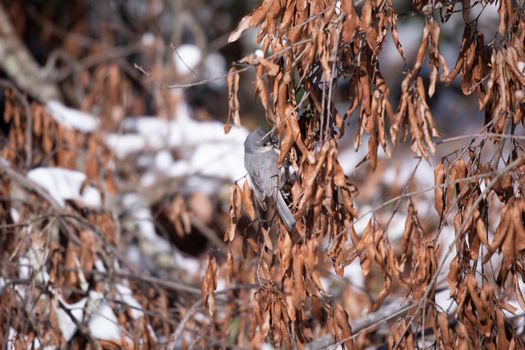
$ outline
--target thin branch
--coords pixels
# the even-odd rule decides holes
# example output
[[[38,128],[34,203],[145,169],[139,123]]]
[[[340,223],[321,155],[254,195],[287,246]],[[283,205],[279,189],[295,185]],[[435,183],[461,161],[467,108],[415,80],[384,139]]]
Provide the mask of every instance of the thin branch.
[[[168,85],[167,88],[170,89],[188,88],[190,87],[208,84],[208,83],[225,79],[231,75],[240,73],[248,70],[254,67],[253,65],[248,65],[238,69],[234,72],[231,72],[227,74],[208,79],[190,83],[184,84],[178,84]],[[312,41],[312,39],[305,39],[283,49],[267,57],[266,59],[272,59],[277,57],[295,47],[308,43]]]
[[[440,145],[446,143],[452,142],[465,139],[481,138],[496,137],[494,138],[511,139],[525,141],[525,136],[505,134],[489,133],[479,133],[481,134],[463,135],[443,139],[435,142],[436,145]]]
[[[333,343],[332,336],[330,335],[324,336],[313,342],[306,345],[305,349],[308,350],[337,349],[342,344],[349,340],[355,340],[359,335],[372,329],[383,323],[395,318],[405,313],[414,308],[417,305],[409,302],[399,303],[393,302],[372,313],[364,316],[352,322],[352,335],[337,342]]]
[[[397,349],[405,335],[417,316],[433,288],[436,283],[438,277],[445,265],[445,263],[452,253],[457,241],[462,237],[466,227],[470,222],[471,218],[481,201],[488,193],[500,178],[505,174],[513,170],[521,165],[525,162],[525,156],[514,161],[504,168],[488,183],[486,187],[473,203],[465,215],[465,217],[459,229],[456,233],[455,238],[449,245],[446,253],[437,266],[437,268],[419,303],[417,304],[417,308],[411,317],[406,327],[395,345],[392,349]]]
[[[192,305],[192,307],[188,311],[170,338],[170,344],[175,345],[177,341],[181,336],[185,328],[185,326],[192,316],[197,313],[203,306],[202,302],[202,298]],[[248,285],[238,285],[234,286],[218,291],[214,292],[214,295],[217,296],[223,295],[233,291],[244,289],[254,289],[260,286],[257,284],[250,284]]]

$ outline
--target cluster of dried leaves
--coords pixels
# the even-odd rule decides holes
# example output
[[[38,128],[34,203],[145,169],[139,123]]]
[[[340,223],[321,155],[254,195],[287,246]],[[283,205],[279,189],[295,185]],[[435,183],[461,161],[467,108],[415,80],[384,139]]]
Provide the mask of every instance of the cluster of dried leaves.
[[[282,348],[320,348],[335,344],[356,349],[381,345],[391,348],[412,348],[433,345],[438,348],[523,348],[524,291],[525,205],[523,198],[524,161],[518,127],[524,120],[525,73],[524,25],[521,2],[502,1],[411,1],[412,14],[423,19],[421,41],[414,58],[408,57],[398,37],[398,15],[391,0],[337,1],[287,1],[265,0],[249,15],[243,18],[229,39],[234,42],[249,27],[258,27],[257,43],[262,51],[236,62],[228,75],[230,119],[240,126],[240,73],[255,67],[254,89],[269,122],[277,131],[280,141],[279,165],[294,170],[283,190],[298,223],[293,232],[288,232],[277,218],[269,225],[259,222],[248,183],[232,186],[227,214],[222,217],[219,203],[195,194],[184,196],[178,184],[157,188],[159,220],[174,233],[171,241],[195,240],[192,232],[201,230],[217,249],[210,252],[199,291],[195,278],[149,244],[144,250],[152,251],[154,267],[135,267],[121,252],[146,240],[126,218],[129,213],[85,208],[72,201],[60,207],[51,196],[22,174],[38,165],[80,170],[87,175],[86,186],[93,186],[110,199],[138,185],[141,170],[137,159],[117,161],[103,143],[104,131],[115,131],[126,114],[144,114],[149,103],[155,104],[155,114],[170,118],[181,96],[160,88],[162,79],[174,77],[163,61],[166,47],[158,40],[112,49],[110,44],[77,35],[88,22],[82,19],[72,33],[63,33],[64,62],[56,63],[52,80],[70,94],[65,98],[82,109],[100,111],[103,132],[82,133],[56,122],[39,102],[28,101],[19,90],[2,81],[4,100],[3,128],[7,143],[2,147],[0,198],[0,343],[24,349],[36,344],[60,346],[65,336],[57,320],[62,316],[77,328],[69,343],[72,348],[142,348],[177,347],[259,348],[266,342]],[[422,217],[416,194],[407,190],[381,207],[393,213],[386,224],[376,216],[363,226],[363,213],[356,209],[365,189],[343,171],[338,148],[346,131],[352,134],[356,151],[364,141],[368,148],[361,166],[370,168],[369,184],[384,165],[379,153],[391,157],[408,140],[414,155],[433,163],[439,134],[429,103],[441,83],[445,85],[460,81],[462,94],[475,96],[485,115],[484,131],[467,145],[440,157],[435,168],[434,218]],[[380,65],[380,52],[390,39],[406,66],[398,100],[394,102]],[[464,30],[455,65],[450,70],[440,52],[440,26],[454,16],[463,17]],[[103,308],[110,307],[123,337],[105,341],[92,335],[90,320]],[[479,29],[472,8],[498,4],[499,27],[495,38],[485,38]],[[366,284],[360,289],[348,285],[341,292],[326,284],[327,277],[343,276],[352,264],[360,266]],[[402,211],[405,225],[399,242],[391,242],[391,218]],[[136,53],[152,65],[135,70],[125,58]],[[80,320],[70,305],[90,299]],[[335,101],[345,85],[346,111],[337,110]],[[147,274],[147,268],[181,280],[173,283]],[[451,298],[448,307],[438,300],[440,292]],[[24,13],[23,7],[13,4],[9,11]],[[222,232],[228,249],[213,234]],[[137,303],[121,296],[124,287]],[[206,207],[211,208],[203,220],[197,214]]]
[[[106,145],[106,135],[120,129],[120,123],[125,116],[150,114],[152,108],[162,118],[172,117],[181,96],[160,88],[161,77],[172,79],[175,75],[172,60],[163,61],[166,52],[164,43],[154,37],[150,42],[141,42],[141,33],[125,31],[129,45],[117,47],[110,43],[117,37],[122,41],[122,28],[107,30],[99,41],[89,37],[90,15],[69,13],[77,25],[65,34],[62,27],[38,13],[31,15],[43,21],[45,29],[37,39],[50,54],[46,83],[60,87],[68,103],[78,108],[74,113],[97,111],[101,126],[88,132],[73,128],[74,120],[57,121],[56,115],[51,115],[44,101],[22,89],[19,83],[0,79],[0,136],[1,140],[0,161],[0,344],[10,349],[47,348],[98,349],[158,348],[190,343],[194,340],[188,334],[197,334],[209,324],[206,319],[180,321],[187,315],[193,315],[200,304],[200,275],[174,263],[174,251],[181,256],[181,252],[175,249],[160,252],[143,234],[133,214],[123,209],[120,199],[127,193],[139,194],[141,169],[137,164],[139,153],[120,160]],[[157,207],[168,228],[165,241],[169,247],[169,235],[195,240],[195,224],[205,227],[221,220],[213,211],[215,202],[198,194],[182,197],[179,186],[158,188],[160,195],[149,189],[151,208]],[[86,175],[80,191],[93,186],[101,195],[102,206],[93,208],[71,199],[58,204],[55,196],[27,176],[27,172],[38,167],[73,171]],[[7,7],[20,33],[32,30],[32,21],[27,17],[34,4],[26,8],[23,2],[10,2]],[[135,62],[151,62],[149,75],[143,74],[126,59],[135,54]],[[138,264],[130,260],[127,254],[131,247],[153,262]],[[89,2],[78,1],[72,12],[81,11]],[[68,192],[68,184],[57,178],[56,185]],[[200,236],[197,245],[206,239]],[[98,321],[99,333],[94,332]]]
[[[276,129],[281,141],[279,164],[294,168],[296,177],[287,190],[298,227],[290,233],[278,220],[269,227],[258,223],[249,186],[233,186],[230,200],[230,227],[224,238],[231,243],[231,251],[225,269],[231,284],[253,282],[259,286],[254,294],[235,294],[231,297],[249,297],[253,305],[250,321],[241,321],[249,330],[236,333],[236,345],[258,347],[266,341],[280,348],[309,347],[320,337],[330,334],[335,342],[350,348],[361,348],[372,345],[379,338],[374,329],[354,331],[350,326],[349,311],[324,287],[320,277],[331,268],[340,276],[351,262],[357,259],[365,276],[380,274],[383,284],[368,292],[372,305],[368,312],[380,310],[385,300],[396,295],[414,305],[410,312],[397,315],[382,338],[389,348],[413,348],[430,342],[439,348],[517,348],[525,346],[512,321],[505,313],[518,311],[507,300],[517,300],[521,309],[525,311],[525,300],[520,289],[520,281],[525,279],[523,262],[525,243],[523,188],[524,157],[519,143],[513,136],[518,125],[524,122],[525,65],[523,8],[512,1],[499,1],[499,33],[493,41],[483,37],[470,13],[472,6],[485,6],[495,1],[470,1],[454,2],[412,1],[413,11],[424,19],[422,37],[414,62],[408,63],[396,29],[398,18],[391,0],[365,0],[356,6],[353,1],[280,1],[264,0],[251,14],[243,18],[230,40],[237,40],[247,28],[258,27],[257,42],[264,54],[245,57],[229,71],[230,112],[234,122],[239,125],[238,83],[241,67],[254,66],[256,73],[254,89],[265,111],[267,121]],[[438,82],[449,84],[461,78],[461,90],[466,95],[475,94],[485,114],[485,135],[479,143],[475,137],[467,148],[456,150],[441,160],[435,169],[435,207],[438,215],[436,227],[423,226],[414,203],[407,195],[405,228],[400,251],[393,248],[385,227],[373,218],[362,232],[355,232],[354,221],[360,216],[355,207],[355,189],[338,162],[338,140],[343,136],[346,120],[357,118],[353,147],[359,148],[363,139],[368,141],[367,160],[371,169],[376,169],[379,145],[389,158],[395,145],[408,139],[415,154],[429,161],[435,152],[434,138],[439,136],[428,102],[435,92]],[[381,73],[379,54],[389,35],[407,67],[396,109],[392,106],[389,90]],[[439,50],[440,23],[461,12],[465,27],[456,65],[450,70]],[[438,276],[448,274],[448,290],[457,307],[453,313],[436,305]],[[204,302],[208,303],[210,313],[214,312],[213,297],[216,262],[210,262],[203,286]],[[342,115],[334,106],[335,91],[343,80],[349,81],[347,95],[350,108]],[[214,316],[225,333],[227,323],[238,317],[239,308],[229,307]],[[450,224],[456,232],[449,245],[443,245],[440,235],[443,227]],[[429,65],[428,81],[421,75],[424,63]],[[255,223],[248,226],[241,224],[245,216]]]
[[[31,135],[26,135],[28,118],[22,111],[23,105],[14,99],[13,92],[6,90],[4,120],[10,123],[8,142],[2,150],[2,175],[0,220],[2,229],[0,244],[2,252],[0,257],[2,282],[0,296],[0,329],[0,343],[10,345],[17,349],[43,345],[58,346],[64,342],[62,330],[59,326],[58,313],[62,311],[78,328],[78,332],[69,343],[73,348],[98,347],[87,326],[90,317],[85,317],[86,322],[75,320],[81,307],[71,309],[71,304],[78,302],[90,293],[102,293],[105,299],[116,301],[114,308],[119,326],[126,330],[129,336],[116,341],[98,340],[97,343],[108,348],[129,347],[133,344],[142,344],[146,347],[155,346],[156,340],[152,339],[149,327],[161,329],[169,336],[170,329],[167,312],[168,299],[166,290],[146,287],[137,295],[143,307],[151,312],[151,319],[133,317],[133,307],[125,303],[118,303],[122,298],[118,285],[128,278],[121,276],[115,266],[127,262],[117,250],[121,239],[117,221],[111,212],[89,209],[71,200],[64,209],[43,189],[16,171],[23,168],[28,136],[36,147],[32,147],[32,166],[40,164],[77,170],[79,161],[86,165],[84,171],[87,175],[86,184],[98,186],[108,196],[113,196],[115,191],[114,177],[108,165],[109,151],[100,140],[101,134],[87,134],[66,128],[51,117],[42,105],[33,102],[29,108],[32,124]],[[132,281],[129,286],[136,290],[142,290],[140,284]],[[13,221],[12,211],[18,212],[17,220]],[[90,306],[95,314],[99,304]],[[13,330],[22,336],[14,337],[10,334]]]

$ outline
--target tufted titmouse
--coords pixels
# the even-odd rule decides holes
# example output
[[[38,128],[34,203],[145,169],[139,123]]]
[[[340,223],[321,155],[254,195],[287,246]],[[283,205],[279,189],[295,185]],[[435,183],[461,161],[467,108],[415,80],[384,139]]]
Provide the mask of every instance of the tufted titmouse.
[[[279,214],[288,231],[293,231],[296,222],[281,193],[281,176],[277,164],[277,150],[271,142],[271,134],[259,128],[248,135],[244,143],[245,156],[244,163],[249,176],[257,207],[266,212],[268,208],[267,205],[276,205]]]

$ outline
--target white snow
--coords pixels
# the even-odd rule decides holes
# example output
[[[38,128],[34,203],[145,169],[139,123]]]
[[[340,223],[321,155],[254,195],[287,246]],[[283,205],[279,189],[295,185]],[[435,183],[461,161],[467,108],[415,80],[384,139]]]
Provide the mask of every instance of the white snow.
[[[181,177],[186,176],[191,173],[190,166],[190,161],[184,159],[182,160],[176,161],[172,163],[170,167],[166,168],[166,175],[170,176],[171,177]]]
[[[59,123],[65,127],[69,129],[74,129],[79,131],[88,133],[93,132],[98,129],[99,125],[99,119],[91,114],[75,109],[67,107],[60,102],[52,100],[46,104],[47,109],[51,116]]]
[[[120,135],[118,134],[110,134],[105,136],[105,142],[109,148],[113,151],[117,158],[121,159],[132,153],[136,153],[142,150],[146,147],[146,140],[141,135],[131,134]]]
[[[398,212],[396,212],[392,218],[392,219],[388,228],[388,237],[390,242],[396,242],[400,240],[402,238],[405,226],[405,221],[406,223],[407,216]]]
[[[160,171],[164,171],[168,169],[173,163],[174,162],[173,158],[170,153],[166,150],[162,150],[156,154],[155,157],[155,165],[156,169]]]
[[[455,239],[455,232],[453,226],[447,225],[442,228],[438,238],[437,242],[439,249],[439,255],[437,259],[438,264],[442,264],[440,263],[443,262],[443,267],[441,271],[438,276],[436,284],[438,289],[443,286],[448,286],[447,278],[448,276],[448,272],[450,269],[450,265],[456,254],[454,249],[451,254],[447,256],[447,252],[450,245],[454,243]]]
[[[417,167],[414,177],[414,183],[418,185],[418,187],[425,188],[430,187],[434,185],[434,176],[433,169],[427,161],[422,160],[419,165],[416,164],[420,161],[415,158],[404,159],[398,166],[390,166],[383,172],[383,181],[386,185],[391,186],[397,185],[398,186],[405,186],[408,182],[415,168]]]
[[[109,145],[111,147],[120,147],[124,148],[129,145],[121,145],[116,142],[120,138],[124,139],[134,136],[133,141],[139,141],[141,146],[134,145],[133,149],[126,152],[126,149],[120,150],[120,154],[126,155],[146,147],[152,150],[158,150],[165,147],[174,148],[183,148],[194,147],[206,143],[216,142],[219,143],[234,143],[242,146],[248,133],[246,129],[233,127],[228,134],[224,134],[224,128],[222,123],[214,121],[206,122],[201,122],[193,120],[185,110],[181,108],[181,113],[177,113],[177,118],[173,120],[169,120],[152,117],[131,117],[124,120],[123,124],[123,128],[136,133],[120,135],[110,134],[112,138]],[[140,142],[137,136],[142,138],[143,142]]]
[[[49,282],[49,275],[44,267],[47,256],[46,255],[46,249],[37,245],[36,246],[33,244],[24,257],[26,262],[29,264],[29,272],[32,276],[35,282],[41,283],[45,285]]]
[[[170,243],[160,238],[156,233],[153,221],[153,217],[149,208],[146,207],[143,201],[139,196],[140,195],[130,193],[123,196],[122,201],[124,207],[131,212],[133,217],[137,224],[141,233],[142,237],[153,243],[158,250],[165,252],[170,252]]]
[[[356,151],[351,147],[347,147],[341,150],[338,155],[338,160],[345,174],[352,174],[356,169],[356,165],[364,158],[367,153],[367,147],[362,146]]]
[[[518,65],[518,70],[523,74],[525,67],[525,62],[521,61],[518,61],[517,67]]]
[[[133,294],[130,288],[121,284],[116,284],[117,294],[117,299],[126,304],[129,305],[130,309],[131,316],[135,319],[143,316],[143,313],[141,305],[138,302],[133,296]]]
[[[132,215],[138,226],[140,233],[140,237],[142,240],[141,244],[142,251],[146,250],[145,254],[149,256],[162,254],[166,254],[171,257],[169,265],[173,265],[186,271],[189,276],[195,276],[201,273],[202,268],[200,260],[194,257],[186,256],[176,249],[171,247],[170,243],[165,239],[157,234],[153,222],[153,218],[150,209],[146,207],[142,199],[136,194],[127,194],[122,198],[123,205]],[[130,260],[144,263],[141,258],[143,252],[136,250],[128,250]]]
[[[31,265],[29,260],[26,256],[22,256],[19,260],[18,265],[18,277],[22,280],[26,280],[30,279],[31,275]]]
[[[100,272],[106,273],[107,271],[107,270],[102,260],[100,259],[96,259],[94,263],[96,270]]]
[[[204,193],[209,194],[217,191],[223,180],[233,182],[244,176],[246,172],[244,165],[244,141],[248,133],[247,129],[234,127],[228,134],[224,134],[224,128],[222,123],[213,121],[207,122],[196,121],[191,118],[188,106],[182,101],[178,103],[175,121],[151,117],[137,117],[124,119],[123,127],[128,133],[123,135],[111,134],[106,136],[106,143],[120,159],[138,152],[157,152],[152,157],[143,159],[148,170],[141,180],[142,186],[151,186],[158,178],[175,177],[187,177],[188,182],[183,188],[206,189]],[[177,151],[181,158],[175,161],[171,155],[171,150]]]
[[[185,182],[183,191],[180,193],[191,193],[198,192],[209,196],[218,194],[221,190],[221,186],[223,189],[224,182],[218,179],[214,178],[199,176],[192,176],[187,178]],[[239,181],[239,185],[242,186],[243,181]]]
[[[353,260],[351,264],[345,267],[343,276],[347,279],[348,279],[352,286],[354,286],[358,288],[365,288],[365,281],[362,269],[358,258],[357,258]]]
[[[127,248],[126,253],[126,259],[133,264],[140,266],[146,265],[146,263],[143,258],[142,255],[140,248],[135,245],[132,245]]]
[[[188,75],[198,66],[201,61],[202,57],[202,53],[199,47],[195,45],[191,44],[182,44],[176,48],[173,54],[173,61],[175,65],[176,71],[181,75]]]
[[[176,266],[186,272],[188,276],[194,276],[201,275],[202,269],[201,261],[193,257],[186,256],[179,252],[174,252],[173,257],[175,261]]]
[[[57,348],[55,347],[47,346],[49,347],[43,347],[43,345],[39,338],[40,337],[34,337],[31,342],[29,342],[26,348],[26,350],[31,350],[40,349],[49,350]],[[23,339],[27,341],[28,338],[26,334]]]
[[[61,168],[45,167],[36,168],[28,172],[28,178],[41,186],[48,191],[51,196],[63,207],[65,206],[65,200],[75,200],[89,207],[98,208],[101,204],[101,194],[97,189],[90,185],[84,187],[81,194],[82,186],[86,180],[86,176],[83,172]]]
[[[67,313],[62,308],[58,308],[57,315],[58,325],[63,337],[66,341],[70,341],[77,329],[77,327],[73,321]],[[79,322],[83,322],[82,321],[84,310],[85,305],[87,301],[87,298],[84,298],[75,303],[71,304],[66,303],[60,296],[59,298],[64,305]]]
[[[13,344],[16,339],[17,334],[16,330],[11,327],[10,326],[7,341],[7,349],[10,350],[15,350],[14,346]]]
[[[202,73],[203,78],[210,80],[209,85],[214,88],[226,88],[226,79],[217,79],[226,75],[226,61],[223,56],[218,53],[211,53],[206,56],[203,64]]]
[[[365,204],[362,208],[358,208],[359,212],[359,213],[364,216],[359,217],[355,222],[354,220],[354,228],[358,235],[362,235],[361,234],[366,228],[369,222],[373,217],[373,212],[368,212],[373,209],[373,208]],[[366,216],[362,214],[367,213]]]
[[[235,144],[202,143],[196,150],[190,162],[189,174],[194,173],[206,176],[211,176],[226,179],[233,181],[243,176],[246,172],[243,161],[244,155],[244,150],[242,146]]]
[[[20,215],[19,211],[15,208],[10,208],[10,214],[12,219],[14,223],[18,223],[19,221]]]
[[[456,311],[457,307],[457,303],[450,297],[450,289],[447,287],[435,294],[435,302],[438,307],[438,310],[441,311],[447,312],[448,314],[452,314]]]
[[[155,40],[155,36],[154,34],[150,32],[147,32],[142,35],[141,40],[142,45],[147,46],[151,46],[154,44]]]
[[[515,300],[509,300],[506,302],[518,310],[514,313],[514,314],[506,310],[502,310],[506,318],[511,320],[512,323],[517,334],[521,334],[525,325],[524,312],[519,303]]]
[[[90,290],[89,297],[93,303],[99,303],[97,310],[91,314],[91,318],[88,325],[91,335],[96,339],[112,340],[113,341],[120,342],[121,338],[121,330],[116,316],[110,306],[104,300],[103,294]]]
[[[261,350],[274,350],[275,348],[271,345],[268,343],[262,343],[261,348]]]
[[[121,330],[119,326],[117,318],[112,309],[104,299],[103,294],[95,291],[90,291],[89,296],[84,298],[73,304],[69,304],[60,297],[59,298],[64,305],[71,313],[78,322],[83,322],[84,314],[87,303],[96,307],[90,315],[88,326],[91,336],[96,339],[110,340],[120,342],[121,338]],[[69,341],[77,330],[76,324],[62,308],[59,308],[57,314],[58,325],[65,340]]]
[[[218,277],[216,281],[216,290],[219,291],[224,289],[228,286],[227,285],[225,278],[221,277]]]
[[[157,150],[166,147],[171,147],[178,146],[182,139],[181,130],[177,126],[178,122],[152,117],[144,116],[146,117],[136,117],[128,118],[123,121],[123,126],[124,130],[131,130],[143,138],[144,146],[152,150]],[[126,137],[131,135],[122,135]]]

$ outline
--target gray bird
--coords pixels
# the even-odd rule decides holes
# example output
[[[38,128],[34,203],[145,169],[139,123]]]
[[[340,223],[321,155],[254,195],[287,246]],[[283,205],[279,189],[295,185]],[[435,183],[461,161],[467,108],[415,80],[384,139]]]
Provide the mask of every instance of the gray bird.
[[[288,231],[293,231],[296,222],[281,193],[281,176],[277,164],[277,150],[271,142],[271,134],[266,132],[259,128],[247,136],[244,145],[245,154],[244,163],[251,181],[251,185],[255,198],[256,206],[265,212],[268,210],[267,205],[276,205],[279,214]]]

